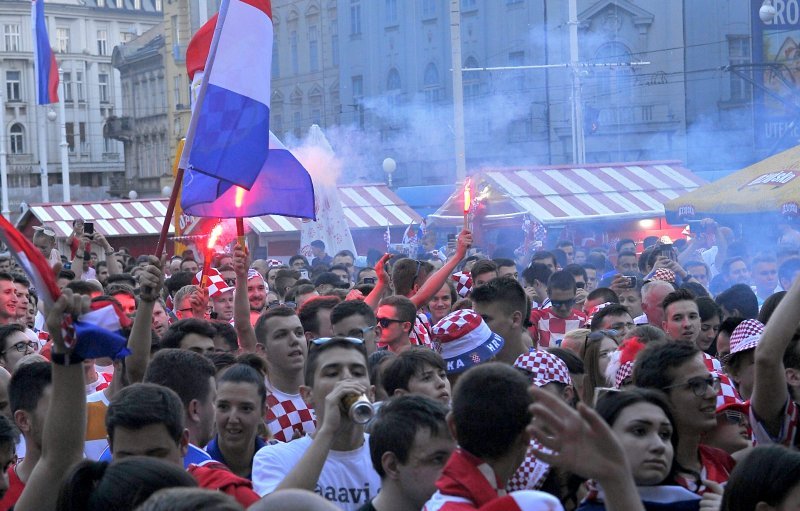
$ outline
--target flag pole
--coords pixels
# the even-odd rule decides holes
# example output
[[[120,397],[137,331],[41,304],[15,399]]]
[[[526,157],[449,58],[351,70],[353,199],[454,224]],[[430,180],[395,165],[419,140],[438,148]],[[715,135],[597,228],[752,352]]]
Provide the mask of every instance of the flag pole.
[[[172,219],[177,199],[182,185],[184,170],[183,168],[179,166],[176,173],[175,180],[165,215],[156,250],[155,256],[160,259],[164,251],[166,239]]]
[[[244,223],[244,219],[241,217],[237,217],[236,220],[237,235],[238,239],[238,244],[243,248],[245,248],[245,240]]]
[[[2,215],[9,220],[11,219],[9,203],[8,184],[8,175],[7,160],[6,143],[5,128],[0,131],[0,185],[2,197]],[[2,91],[0,91],[0,126],[5,126],[5,102]]]

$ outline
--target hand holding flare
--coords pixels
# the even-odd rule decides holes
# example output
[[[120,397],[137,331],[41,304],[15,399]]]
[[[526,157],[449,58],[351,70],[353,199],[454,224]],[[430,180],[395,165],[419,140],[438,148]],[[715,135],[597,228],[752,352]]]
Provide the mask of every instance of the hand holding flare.
[[[469,225],[469,213],[471,205],[471,179],[467,178],[464,183],[463,200],[464,198],[463,208],[464,222],[463,229],[468,231]]]
[[[208,284],[208,277],[211,266],[212,252],[214,247],[223,231],[223,227],[221,223],[218,223],[212,230],[209,236],[206,247],[201,282],[201,288],[206,288]]]

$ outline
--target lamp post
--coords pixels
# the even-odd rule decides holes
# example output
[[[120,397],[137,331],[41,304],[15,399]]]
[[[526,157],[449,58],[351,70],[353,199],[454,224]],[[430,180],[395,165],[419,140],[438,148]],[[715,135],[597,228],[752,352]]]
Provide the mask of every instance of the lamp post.
[[[768,24],[772,22],[776,16],[777,12],[775,8],[772,4],[772,0],[764,0],[759,10],[759,16],[762,22]]]
[[[389,188],[393,186],[392,179],[393,173],[395,172],[397,165],[395,159],[388,157],[383,160],[382,165],[383,170],[387,176],[388,184]]]
[[[2,92],[0,92],[0,184],[2,196],[2,215],[6,217],[6,219],[11,220],[10,214],[8,190],[7,167],[6,139],[5,134],[5,104]]]
[[[63,71],[60,67],[58,70],[59,78],[60,97],[59,106],[60,119],[61,141],[60,145],[61,151],[61,162],[63,201],[66,203],[71,202],[70,191],[69,164],[68,144],[66,139],[65,108],[65,93],[63,77]]]

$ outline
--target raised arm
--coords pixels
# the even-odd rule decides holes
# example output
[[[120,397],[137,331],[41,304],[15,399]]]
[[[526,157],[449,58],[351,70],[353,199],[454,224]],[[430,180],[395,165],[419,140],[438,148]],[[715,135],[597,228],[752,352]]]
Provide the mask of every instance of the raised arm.
[[[767,324],[755,352],[754,385],[751,400],[751,406],[756,417],[760,419],[767,432],[773,438],[780,434],[783,415],[789,396],[786,383],[783,356],[800,321],[800,279],[795,279],[791,288],[778,305]]]
[[[115,254],[113,248],[102,233],[96,232],[93,239],[94,243],[100,246],[103,250],[106,256],[106,262],[109,275],[112,275],[122,273],[122,266]],[[163,268],[163,263],[161,267]]]
[[[234,325],[242,352],[255,352],[257,341],[254,329],[250,321],[250,308],[247,288],[249,261],[249,257],[245,248],[238,244],[234,247],[233,256],[233,265],[236,276],[236,282],[234,294]]]
[[[376,310],[385,292],[389,287],[389,282],[390,278],[386,270],[386,264],[392,255],[387,253],[386,252],[376,264],[374,268],[377,275],[377,281],[372,291],[366,296],[364,301],[374,310]]]
[[[89,310],[89,300],[88,296],[74,295],[69,289],[65,289],[62,295],[47,314],[47,324],[53,344],[52,391],[43,429],[41,458],[35,466],[27,483],[14,509],[18,511],[44,511],[55,510],[60,482],[62,478],[72,465],[82,459],[86,425],[86,400],[82,361],[69,360],[69,350],[65,347],[61,333],[62,319],[65,314],[78,315]]]
[[[464,228],[458,236],[456,252],[441,268],[429,276],[424,283],[414,295],[410,298],[417,309],[428,303],[433,296],[440,290],[450,276],[451,276],[457,265],[466,255],[473,242],[472,232]]]
[[[150,255],[148,264],[139,276],[140,289],[139,302],[131,332],[128,341],[128,346],[131,352],[127,358],[125,366],[129,384],[137,383],[143,380],[150,357],[152,320],[154,304],[159,298],[164,282],[164,278],[162,270],[165,255],[160,260]]]

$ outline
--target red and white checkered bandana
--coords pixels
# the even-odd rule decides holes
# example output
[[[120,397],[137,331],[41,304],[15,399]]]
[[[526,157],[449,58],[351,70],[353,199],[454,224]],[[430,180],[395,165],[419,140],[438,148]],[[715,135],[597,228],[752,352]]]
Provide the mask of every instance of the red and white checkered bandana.
[[[625,340],[616,351],[611,354],[605,375],[608,382],[613,382],[615,388],[621,388],[626,378],[632,376],[635,359],[639,352],[643,350],[645,346],[637,337],[632,337]]]
[[[279,260],[275,259],[267,259],[266,262],[269,268],[271,268],[275,266],[279,266],[284,265],[282,264],[284,263]]]
[[[659,280],[671,283],[675,283],[676,279],[675,272],[667,268],[660,268],[656,270],[656,271],[651,280]]]
[[[732,405],[742,405],[743,401],[740,396],[729,377],[726,374],[718,372],[711,373],[720,378],[720,389],[717,395],[716,407],[718,413],[728,408]]]
[[[571,385],[572,383],[567,366],[561,359],[551,354],[544,351],[535,351],[521,354],[514,363],[514,367],[524,370],[528,373],[532,383],[538,387],[541,387],[550,383],[555,382],[561,383],[567,385]]]
[[[587,312],[587,325],[590,324],[595,314],[604,308],[612,304],[612,302],[605,302],[596,305],[591,308]]]
[[[614,388],[621,388],[625,380],[633,374],[634,362],[632,361],[628,361],[621,364],[618,370],[616,371],[615,376]]]
[[[209,270],[207,283],[209,292],[209,298],[214,298],[228,291],[233,291],[235,287],[229,287],[218,270],[214,268],[210,268]],[[201,286],[203,272],[202,270],[196,274],[191,283],[196,286]]]
[[[248,281],[255,278],[260,278],[264,283],[267,292],[269,291],[269,287],[267,282],[263,275],[257,270],[253,268],[249,268],[251,269],[248,269],[248,274],[247,279]]]
[[[457,272],[450,276],[455,283],[457,293],[461,298],[467,297],[471,290],[473,284],[471,276],[467,273],[461,272]]]
[[[760,340],[764,329],[764,325],[758,321],[753,319],[747,319],[738,325],[731,334],[730,341],[730,355],[756,348]]]

